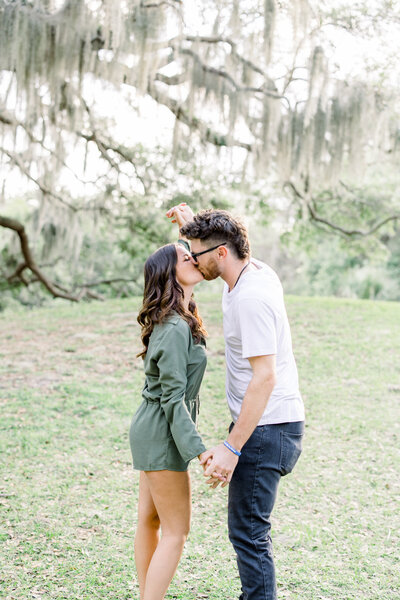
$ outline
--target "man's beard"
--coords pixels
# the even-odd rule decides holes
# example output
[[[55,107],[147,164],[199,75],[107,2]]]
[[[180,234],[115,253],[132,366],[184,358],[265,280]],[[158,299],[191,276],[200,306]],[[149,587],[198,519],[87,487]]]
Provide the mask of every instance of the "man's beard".
[[[198,267],[204,278],[204,279],[209,280],[213,280],[220,276],[221,272],[216,261],[212,258],[211,258],[207,264],[201,268]]]

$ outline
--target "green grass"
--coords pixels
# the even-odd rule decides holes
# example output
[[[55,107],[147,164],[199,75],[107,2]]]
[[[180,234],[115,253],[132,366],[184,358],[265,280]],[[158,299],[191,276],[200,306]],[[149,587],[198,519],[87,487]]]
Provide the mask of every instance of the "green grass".
[[[0,596],[8,600],[42,599],[117,600],[138,598],[133,556],[138,477],[131,467],[128,432],[131,416],[139,402],[143,378],[141,361],[134,357],[139,347],[135,317],[139,299],[70,306],[56,302],[53,308],[0,315],[0,442],[1,462],[0,485]],[[399,523],[400,305],[393,303],[288,297],[287,304],[307,416],[304,452],[293,474],[283,479],[273,518],[273,533],[280,599],[300,600],[394,600],[399,592]],[[226,519],[227,489],[210,490],[204,483],[198,464],[192,464],[193,508],[192,529],[181,564],[166,598],[226,600],[237,599],[240,588],[233,551],[227,538]],[[208,446],[224,438],[229,417],[224,398],[224,360],[219,294],[208,295],[202,290],[198,298],[209,333],[209,362],[203,386],[199,426]]]

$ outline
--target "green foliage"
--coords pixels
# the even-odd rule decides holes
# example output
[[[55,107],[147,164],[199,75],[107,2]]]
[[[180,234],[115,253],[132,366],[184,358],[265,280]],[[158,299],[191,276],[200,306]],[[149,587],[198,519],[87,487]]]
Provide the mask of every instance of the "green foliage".
[[[167,153],[162,149],[146,150],[139,144],[136,148],[135,161],[136,169],[145,184],[146,193],[121,196],[110,186],[107,202],[108,210],[90,210],[90,201],[82,197],[81,204],[89,208],[75,214],[66,212],[61,220],[52,205],[35,205],[30,211],[25,198],[8,199],[7,206],[8,213],[17,215],[25,226],[33,255],[45,274],[50,280],[75,293],[87,284],[120,279],[131,280],[93,286],[92,290],[106,297],[123,297],[138,294],[142,287],[142,273],[145,260],[157,248],[176,239],[178,235],[177,227],[166,219],[165,212],[173,205],[186,202],[196,211],[206,207],[232,209],[231,189],[233,180],[237,181],[237,175],[224,173],[218,168],[211,168],[199,160],[193,167],[188,149],[178,155],[175,166],[170,165]],[[13,280],[11,287],[6,279],[22,261],[18,239],[15,233],[4,229],[0,229],[4,237],[0,238],[0,273],[4,274],[0,281],[0,311],[18,301],[30,307],[53,301],[48,292],[25,270],[28,287],[19,280]],[[240,199],[244,196],[237,182],[234,199]],[[246,203],[253,202],[254,211],[255,200],[249,196]],[[180,188],[190,190],[190,194],[181,192]]]
[[[291,293],[307,295],[350,297],[379,300],[400,300],[400,282],[397,268],[398,258],[398,233],[388,244],[373,238],[366,240],[346,239],[308,227],[304,227],[299,230],[283,236],[283,242],[288,250],[288,261],[293,260],[294,266],[284,278],[285,289]]]
[[[286,288],[294,293],[309,295],[328,295],[390,300],[400,300],[399,274],[397,269],[399,249],[400,219],[391,219],[375,230],[376,226],[389,217],[400,216],[398,191],[400,183],[398,173],[384,165],[375,165],[370,168],[364,187],[352,186],[343,182],[331,189],[322,189],[314,194],[310,201],[315,214],[319,220],[310,220],[307,206],[303,200],[294,204],[294,224],[292,229],[281,236],[282,243],[295,258],[296,266]]]

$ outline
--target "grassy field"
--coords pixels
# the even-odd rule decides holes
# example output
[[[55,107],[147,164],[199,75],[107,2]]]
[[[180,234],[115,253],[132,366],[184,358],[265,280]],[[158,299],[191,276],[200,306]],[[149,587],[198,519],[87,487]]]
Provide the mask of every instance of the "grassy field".
[[[72,306],[57,302],[53,308],[0,315],[0,408],[1,412],[0,537],[0,597],[9,600],[41,599],[118,600],[138,598],[133,556],[138,477],[131,467],[128,432],[131,416],[139,402],[143,378],[141,361],[134,358],[139,346],[136,319],[139,300],[122,300]],[[283,479],[272,520],[280,599],[300,600],[394,600],[400,597],[399,522],[400,304],[289,297],[287,303],[307,414],[305,449],[294,473]],[[192,464],[193,512],[192,530],[179,569],[167,598],[188,599],[235,600],[240,589],[234,556],[227,537],[226,518],[227,489],[210,490],[205,485],[198,465]],[[209,332],[209,361],[203,388],[199,427],[208,446],[224,438],[229,419],[224,397],[224,358],[219,295],[206,295],[203,287],[198,297]]]

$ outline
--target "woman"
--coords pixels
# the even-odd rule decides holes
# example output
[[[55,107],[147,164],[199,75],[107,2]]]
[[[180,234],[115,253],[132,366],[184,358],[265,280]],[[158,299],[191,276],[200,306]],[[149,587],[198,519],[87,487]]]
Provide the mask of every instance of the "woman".
[[[133,418],[130,430],[130,439],[134,468],[140,470],[139,491],[138,524],[135,539],[135,556],[141,600],[162,600],[177,568],[190,527],[191,507],[190,479],[187,470],[190,460],[196,457],[200,458],[206,449],[194,425],[198,409],[198,393],[206,365],[205,342],[206,333],[192,297],[194,285],[203,279],[186,247],[178,243],[164,246],[149,257],[144,267],[145,283],[143,305],[137,318],[142,328],[143,351],[137,356],[143,356],[146,379],[142,394],[143,401]]]

